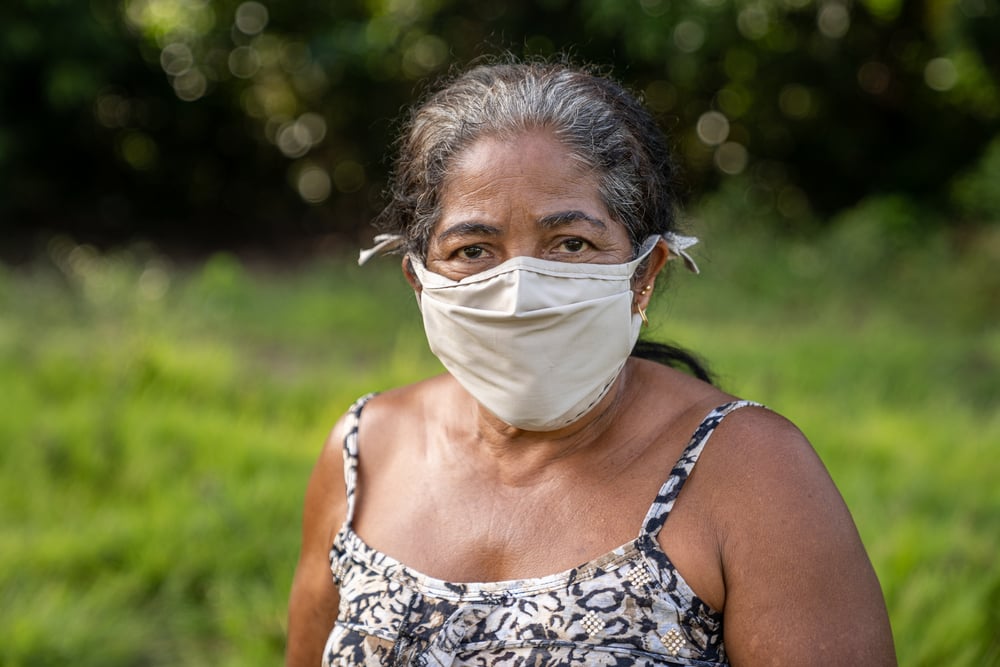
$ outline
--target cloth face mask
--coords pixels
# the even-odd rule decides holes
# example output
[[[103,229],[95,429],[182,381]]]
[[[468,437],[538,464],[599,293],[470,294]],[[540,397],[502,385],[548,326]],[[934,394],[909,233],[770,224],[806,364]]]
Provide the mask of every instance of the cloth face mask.
[[[595,406],[606,394],[626,362],[637,339],[642,319],[632,312],[633,298],[630,281],[639,263],[651,252],[660,236],[647,238],[635,259],[625,264],[578,264],[518,256],[486,271],[455,281],[430,271],[416,258],[409,257],[422,288],[418,299],[430,348],[446,368],[477,401],[504,422],[527,431],[551,431],[573,423]]]

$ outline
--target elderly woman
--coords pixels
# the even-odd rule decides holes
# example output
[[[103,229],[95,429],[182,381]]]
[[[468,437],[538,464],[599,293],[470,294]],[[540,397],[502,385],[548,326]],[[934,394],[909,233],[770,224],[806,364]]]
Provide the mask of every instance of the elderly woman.
[[[290,599],[287,665],[643,665],[892,665],[895,652],[880,588],[845,504],[809,443],[790,422],[758,405],[737,399],[712,386],[694,360],[676,349],[636,343],[653,290],[668,260],[678,255],[695,268],[683,249],[693,240],[675,234],[671,158],[654,121],[630,94],[604,77],[561,64],[483,65],[457,77],[413,113],[401,144],[379,249],[404,251],[403,271],[417,296],[430,346],[449,372],[439,377],[360,399],[336,425],[312,475],[306,496],[302,550]]]

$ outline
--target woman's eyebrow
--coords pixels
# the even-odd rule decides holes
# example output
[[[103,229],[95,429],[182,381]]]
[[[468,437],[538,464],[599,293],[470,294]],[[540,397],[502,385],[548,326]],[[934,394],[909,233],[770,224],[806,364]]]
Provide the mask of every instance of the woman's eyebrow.
[[[581,211],[573,210],[554,213],[545,216],[538,221],[539,226],[543,228],[551,228],[582,221],[604,230],[608,229],[606,223],[602,220]]]
[[[498,228],[484,223],[472,221],[467,221],[453,224],[436,235],[436,240],[439,242],[443,241],[452,236],[461,235],[474,235],[499,236],[501,232]]]

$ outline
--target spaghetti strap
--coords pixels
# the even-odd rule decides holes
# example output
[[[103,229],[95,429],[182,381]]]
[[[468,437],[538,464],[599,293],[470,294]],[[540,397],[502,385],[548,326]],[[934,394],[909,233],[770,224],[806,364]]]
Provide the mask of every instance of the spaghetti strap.
[[[706,444],[715,430],[726,416],[735,410],[746,407],[765,407],[752,401],[738,400],[723,405],[712,410],[698,426],[666,481],[660,489],[643,522],[642,534],[655,539],[666,521],[675,502]]]
[[[345,526],[351,526],[354,513],[358,470],[358,432],[361,413],[365,405],[376,393],[369,393],[357,400],[350,408],[348,412],[347,431],[343,443],[344,477],[345,481],[347,500]]]

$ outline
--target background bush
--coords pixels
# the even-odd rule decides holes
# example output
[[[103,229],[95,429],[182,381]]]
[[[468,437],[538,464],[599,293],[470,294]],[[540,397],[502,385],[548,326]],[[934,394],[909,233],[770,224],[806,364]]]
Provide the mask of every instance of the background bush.
[[[826,225],[831,215],[870,194],[899,194],[943,214],[932,219],[937,225],[990,224],[997,220],[995,198],[974,184],[995,179],[995,155],[987,150],[1000,128],[999,0],[821,0],[703,0],[681,4],[658,0],[556,0],[485,3],[468,0],[386,0],[282,3],[253,0],[15,0],[0,9],[0,230],[8,243],[55,230],[79,239],[113,243],[143,238],[198,248],[357,239],[378,207],[387,154],[401,110],[450,69],[505,50],[529,56],[560,53],[605,67],[641,94],[673,137],[694,197],[737,177],[790,228]]]

